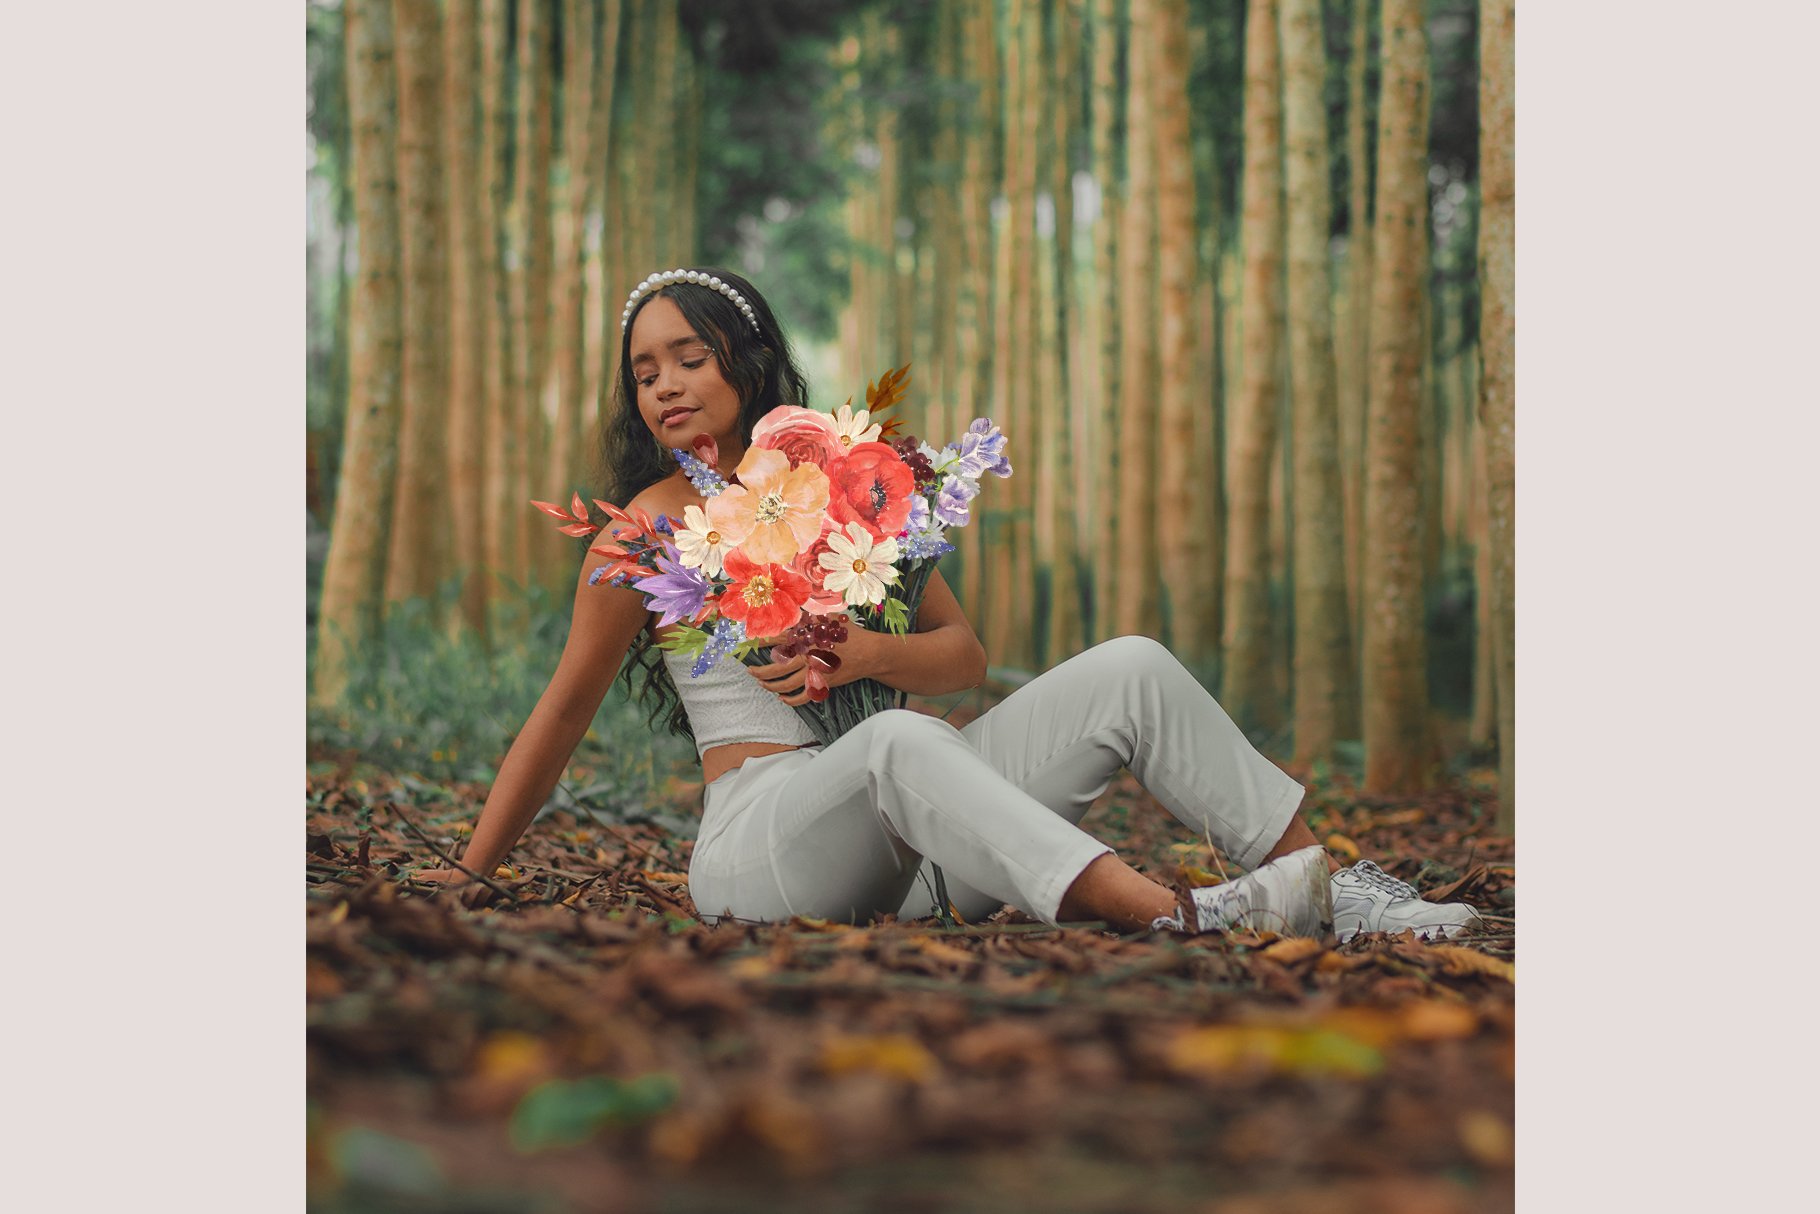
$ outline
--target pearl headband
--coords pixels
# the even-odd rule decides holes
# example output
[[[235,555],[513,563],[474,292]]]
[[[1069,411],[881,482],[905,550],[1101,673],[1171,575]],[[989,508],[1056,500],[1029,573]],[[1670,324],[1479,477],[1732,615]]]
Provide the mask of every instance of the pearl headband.
[[[703,286],[716,291],[726,297],[736,305],[757,333],[763,334],[750,305],[740,292],[729,283],[706,273],[679,268],[666,272],[654,273],[641,282],[629,295],[622,316],[622,332],[626,329],[634,309],[643,297],[673,283],[684,282]]]

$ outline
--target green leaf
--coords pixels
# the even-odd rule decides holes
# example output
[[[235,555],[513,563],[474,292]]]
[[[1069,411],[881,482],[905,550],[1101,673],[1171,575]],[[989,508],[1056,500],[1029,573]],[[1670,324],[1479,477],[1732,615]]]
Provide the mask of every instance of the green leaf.
[[[539,1085],[522,1098],[512,1116],[508,1133],[514,1147],[522,1153],[580,1144],[608,1125],[629,1125],[644,1121],[670,1107],[679,1092],[675,1077],[658,1071],[627,1081],[599,1075],[576,1080],[551,1080]]]
[[[710,638],[708,632],[683,624],[677,624],[674,631],[658,642],[660,648],[668,651],[687,654],[697,653],[706,646]]]
[[[887,596],[883,605],[884,622],[887,630],[898,636],[904,635],[908,629],[908,605],[903,601],[895,597]]]

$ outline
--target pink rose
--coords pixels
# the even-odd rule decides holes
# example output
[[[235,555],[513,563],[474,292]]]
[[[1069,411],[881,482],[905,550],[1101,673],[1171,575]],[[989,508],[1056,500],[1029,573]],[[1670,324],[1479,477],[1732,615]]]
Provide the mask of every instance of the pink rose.
[[[786,455],[792,468],[806,462],[824,468],[846,455],[833,420],[819,411],[792,406],[778,406],[760,418],[753,429],[752,446],[780,451]]]

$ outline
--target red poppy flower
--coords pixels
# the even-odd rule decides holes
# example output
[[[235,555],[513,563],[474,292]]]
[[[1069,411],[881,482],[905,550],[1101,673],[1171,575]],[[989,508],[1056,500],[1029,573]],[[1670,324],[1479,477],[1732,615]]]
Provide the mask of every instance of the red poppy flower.
[[[746,636],[753,639],[780,635],[796,625],[801,617],[804,604],[812,594],[813,588],[808,580],[787,566],[755,562],[736,549],[727,552],[723,568],[732,581],[719,598],[719,614],[745,623]]]
[[[864,442],[851,446],[845,459],[829,469],[831,488],[828,512],[838,523],[859,522],[877,538],[894,537],[903,530],[908,520],[915,483],[914,473],[888,445],[881,442]]]

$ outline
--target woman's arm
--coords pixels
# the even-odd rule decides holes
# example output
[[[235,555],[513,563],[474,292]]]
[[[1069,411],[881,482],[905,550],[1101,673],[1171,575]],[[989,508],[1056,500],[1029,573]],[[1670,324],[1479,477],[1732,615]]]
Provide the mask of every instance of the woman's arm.
[[[524,832],[555,786],[623,662],[625,653],[648,617],[644,596],[634,589],[588,585],[589,572],[602,561],[592,555],[582,562],[569,634],[557,668],[541,698],[505,756],[462,860],[467,869],[488,876]]]
[[[833,647],[842,664],[827,681],[834,687],[869,677],[896,689],[923,696],[935,696],[975,687],[986,677],[986,656],[980,641],[939,571],[934,571],[926,585],[915,631],[902,637],[850,627],[847,641]],[[751,673],[790,706],[808,702],[804,671],[807,659],[800,656],[750,668]]]

